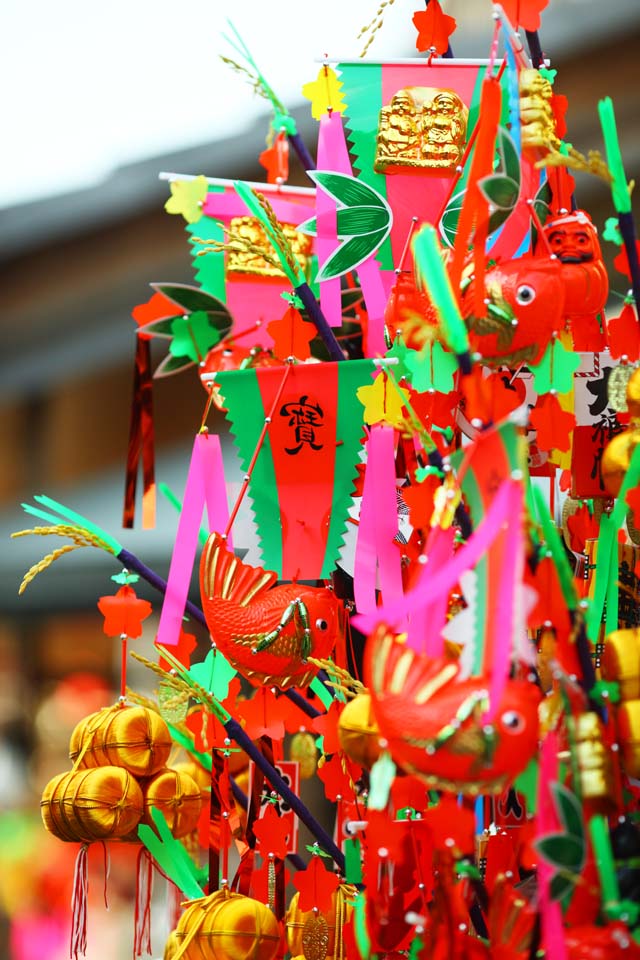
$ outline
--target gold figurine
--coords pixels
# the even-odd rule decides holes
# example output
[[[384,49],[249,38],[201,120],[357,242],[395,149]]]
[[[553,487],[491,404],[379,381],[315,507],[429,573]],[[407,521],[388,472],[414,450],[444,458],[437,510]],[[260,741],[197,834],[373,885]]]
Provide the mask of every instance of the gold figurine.
[[[269,263],[254,250],[229,249],[226,266],[227,275],[231,277],[246,275],[252,275],[262,277],[281,278],[286,277],[281,268]],[[271,251],[272,247],[261,223],[257,218],[249,216],[231,218],[229,225],[229,234],[249,242],[252,246]],[[298,232],[294,225],[281,223],[282,230],[292,249],[302,269],[306,274],[309,259],[312,252],[312,238]]]
[[[559,149],[560,141],[556,133],[556,122],[551,103],[553,92],[550,82],[535,67],[521,70],[519,82],[520,106],[520,114],[523,148],[538,150],[551,148]]]
[[[399,90],[387,106],[382,107],[380,112],[374,168],[379,173],[405,172],[413,170],[453,171],[462,159],[466,137],[468,110],[455,91],[427,87],[410,87]]]

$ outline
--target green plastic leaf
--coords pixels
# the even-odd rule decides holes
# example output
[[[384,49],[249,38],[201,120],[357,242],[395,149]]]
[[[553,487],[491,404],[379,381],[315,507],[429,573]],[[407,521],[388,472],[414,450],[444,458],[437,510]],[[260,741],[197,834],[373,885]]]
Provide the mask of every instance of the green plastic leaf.
[[[493,174],[478,181],[478,185],[482,193],[489,202],[499,209],[511,211],[514,207],[518,198],[519,192],[519,185],[513,179],[502,174]]]
[[[426,345],[421,351],[409,351],[405,363],[410,372],[411,385],[416,391],[421,392],[432,390],[443,393],[447,393],[454,389],[454,377],[458,367],[457,360],[453,354],[446,351],[437,340]]]
[[[558,833],[548,835],[536,840],[534,846],[547,862],[556,867],[578,873],[584,865],[585,857],[585,842],[571,835]]]
[[[176,318],[172,324],[173,338],[170,345],[170,353],[176,357],[189,357],[193,362],[197,362],[205,358],[209,350],[219,342],[220,335],[216,327],[212,325],[206,312],[198,311],[187,316]]]
[[[148,323],[138,327],[137,333],[159,337],[170,338],[173,336],[172,331],[172,325],[174,320],[178,318],[175,314],[169,317],[157,319]]]
[[[427,290],[436,309],[447,344],[456,355],[462,355],[470,350],[467,329],[461,316],[456,296],[454,295],[450,280],[443,262],[435,228],[426,223],[415,237],[413,243],[413,250],[416,269],[421,281]]]
[[[215,316],[228,318],[228,324],[231,325],[232,319],[225,305],[215,297],[205,291],[191,285],[174,283],[159,283],[150,283],[152,288],[180,307],[186,312],[204,311]]]
[[[388,205],[385,199],[373,188],[357,178],[332,171],[308,171],[309,177],[328,194],[345,207],[367,206],[371,205],[380,207],[389,210]]]
[[[552,901],[562,901],[570,897],[574,890],[575,884],[571,877],[568,877],[562,874],[555,874],[551,880],[550,887],[550,897]]]
[[[197,760],[204,769],[211,771],[213,766],[211,752],[206,753],[198,751],[195,747],[194,741],[179,729],[169,722],[166,723],[173,740],[181,746]]]
[[[552,199],[552,191],[548,180],[545,180],[537,192],[534,199],[534,208],[540,222],[544,225],[550,214],[550,206]]]
[[[361,853],[361,845],[359,839],[352,837],[348,837],[344,842],[345,864],[345,878],[346,882],[355,885],[362,884],[363,880]]]
[[[499,129],[496,143],[502,170],[506,176],[515,182],[519,192],[521,180],[521,172],[520,161],[517,148],[514,141],[509,132],[502,125]]]
[[[217,700],[222,701],[228,696],[229,684],[237,672],[223,655],[215,648],[209,652],[204,661],[195,664],[190,668],[189,673],[192,679],[214,696]]]
[[[46,495],[34,495],[34,500],[39,504],[55,512],[59,516],[54,516],[23,502],[20,506],[28,513],[58,525],[61,517],[75,525],[83,527],[96,535],[116,557],[123,551],[122,545],[104,530],[77,512]]]
[[[406,346],[401,336],[397,336],[394,341],[392,347],[385,355],[386,359],[393,358],[398,361],[393,366],[393,370],[396,381],[405,378],[410,378],[410,371],[406,364],[406,357],[416,352]]]
[[[423,941],[420,936],[416,936],[411,940],[410,948],[408,956],[408,960],[419,960],[422,952],[423,946]]]
[[[358,951],[362,960],[371,960],[371,943],[368,931],[366,911],[366,895],[363,891],[359,891],[353,902],[353,925],[356,943]]]
[[[182,357],[176,357],[170,352],[158,366],[155,371],[153,376],[158,379],[179,373],[195,365],[195,361],[191,360],[188,356]]]
[[[341,208],[337,210],[337,237],[342,238],[367,234],[386,228],[389,220],[387,210],[378,206],[363,205],[356,207]],[[297,228],[299,232],[314,236],[317,236],[317,218],[313,217],[302,224]]]
[[[566,393],[573,388],[574,375],[580,365],[580,356],[572,351],[566,350],[559,339],[554,339],[548,346],[538,364],[530,364],[530,368],[534,374],[534,389],[540,395],[547,393],[551,390],[561,393]]]
[[[163,813],[156,807],[151,807],[151,815],[159,835],[157,835],[150,826],[143,824],[138,827],[138,835],[141,841],[164,871],[188,899],[198,899],[204,897],[204,892],[195,878],[195,867],[182,844],[172,836]]]
[[[630,193],[626,178],[620,147],[613,103],[610,97],[606,97],[598,102],[598,109],[605,147],[608,168],[612,176],[611,189],[614,206],[618,213],[631,213],[631,204]]]
[[[440,236],[446,245],[451,248],[454,246],[455,242],[459,218],[466,193],[466,188],[457,192],[449,201],[442,216],[438,226]]]
[[[584,842],[584,825],[581,805],[574,793],[561,783],[555,782],[550,784],[550,789],[561,821],[568,834]]]
[[[383,810],[387,808],[391,786],[396,775],[396,767],[388,751],[383,751],[372,767],[370,775],[370,782],[368,808],[372,810]]]
[[[318,697],[327,711],[333,702],[334,697],[327,687],[322,682],[318,677],[314,677],[310,685],[311,689]]]
[[[362,236],[355,236],[344,242],[331,254],[317,274],[316,281],[320,282],[341,276],[351,271],[374,253],[390,231],[386,229]]]

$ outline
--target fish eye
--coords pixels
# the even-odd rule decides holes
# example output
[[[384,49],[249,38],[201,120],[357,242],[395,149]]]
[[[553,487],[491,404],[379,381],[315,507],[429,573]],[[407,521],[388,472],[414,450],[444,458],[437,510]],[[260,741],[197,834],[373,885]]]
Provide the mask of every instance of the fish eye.
[[[317,630],[322,631],[326,631],[328,628],[328,624],[326,620],[322,619],[315,620],[315,626]]]
[[[526,305],[530,303],[535,299],[536,293],[534,289],[529,284],[522,284],[517,289],[515,298],[517,303],[521,305]]]
[[[521,714],[514,710],[507,710],[501,717],[502,726],[510,733],[517,733],[524,729],[525,723],[524,718]]]

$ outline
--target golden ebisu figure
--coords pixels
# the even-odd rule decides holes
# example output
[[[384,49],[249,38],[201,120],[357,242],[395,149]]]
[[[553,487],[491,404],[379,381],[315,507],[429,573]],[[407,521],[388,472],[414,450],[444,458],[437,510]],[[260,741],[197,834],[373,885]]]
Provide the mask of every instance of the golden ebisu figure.
[[[521,70],[519,81],[520,113],[522,146],[529,149],[559,148],[560,142],[556,132],[556,122],[551,103],[553,92],[550,82],[535,67]]]
[[[427,87],[408,87],[400,90],[392,97],[391,102],[380,110],[374,170],[380,173],[407,172],[413,170],[453,171],[461,161],[466,140],[468,110],[458,95],[452,90]]]

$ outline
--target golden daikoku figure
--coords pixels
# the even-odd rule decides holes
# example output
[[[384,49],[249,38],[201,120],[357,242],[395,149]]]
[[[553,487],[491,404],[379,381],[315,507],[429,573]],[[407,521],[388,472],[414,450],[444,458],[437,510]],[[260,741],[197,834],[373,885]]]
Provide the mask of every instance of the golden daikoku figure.
[[[380,110],[374,170],[381,173],[407,172],[406,168],[415,169],[454,170],[461,160],[466,140],[468,109],[453,90],[426,87],[410,87],[399,90],[388,105]]]

